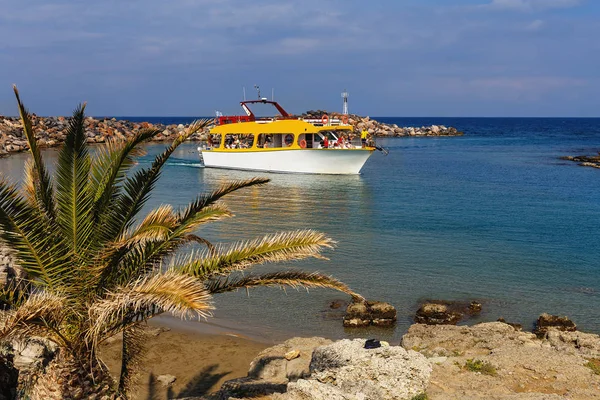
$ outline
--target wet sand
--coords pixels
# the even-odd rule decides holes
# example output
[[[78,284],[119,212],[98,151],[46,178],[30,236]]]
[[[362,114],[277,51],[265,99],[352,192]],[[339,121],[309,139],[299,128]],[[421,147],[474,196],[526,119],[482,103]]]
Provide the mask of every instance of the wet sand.
[[[246,376],[251,361],[258,353],[272,344],[257,341],[233,332],[223,331],[217,326],[190,321],[176,324],[164,319],[150,322],[150,334],[147,343],[147,353],[139,374],[138,383],[132,398],[138,400],[153,400],[182,397],[199,396],[218,390],[223,382],[234,378]],[[121,340],[117,338],[102,347],[100,355],[116,378],[120,371]],[[159,383],[152,378],[164,374],[174,375],[177,379],[169,389]]]

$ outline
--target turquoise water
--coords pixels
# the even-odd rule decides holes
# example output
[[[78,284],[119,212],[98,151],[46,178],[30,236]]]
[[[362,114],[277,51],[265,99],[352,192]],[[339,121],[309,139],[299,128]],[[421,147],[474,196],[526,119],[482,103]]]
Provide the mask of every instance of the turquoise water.
[[[284,267],[318,271],[336,276],[367,297],[392,303],[398,309],[398,326],[394,331],[353,332],[342,329],[339,314],[328,309],[329,302],[345,297],[328,290],[299,290],[260,289],[216,296],[217,314],[243,328],[272,338],[293,335],[320,335],[332,337],[375,335],[395,340],[408,328],[420,301],[427,298],[454,300],[480,300],[484,311],[476,321],[492,321],[501,316],[529,327],[541,312],[569,315],[582,330],[600,332],[600,170],[580,167],[557,159],[563,155],[595,154],[600,148],[600,119],[379,119],[405,126],[442,123],[464,130],[466,136],[447,138],[401,138],[379,139],[377,143],[391,150],[387,157],[377,152],[369,159],[360,176],[322,176],[271,174],[200,168],[194,143],[182,145],[166,167],[148,207],[166,203],[182,206],[199,194],[229,180],[267,175],[273,181],[264,187],[245,189],[224,199],[236,217],[208,225],[198,233],[214,242],[230,242],[279,231],[309,228],[323,231],[338,242],[336,250],[325,252],[330,261],[313,260],[254,268],[258,273]],[[18,178],[22,171],[22,155],[0,160],[0,170]],[[151,145],[139,165],[147,165],[165,145]]]

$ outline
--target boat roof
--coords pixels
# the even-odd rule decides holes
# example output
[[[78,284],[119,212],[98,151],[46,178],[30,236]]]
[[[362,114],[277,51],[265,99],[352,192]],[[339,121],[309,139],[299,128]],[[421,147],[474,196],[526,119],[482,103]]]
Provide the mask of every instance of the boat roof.
[[[349,125],[327,125],[319,126],[301,119],[278,119],[268,122],[259,122],[253,121],[233,123],[218,125],[211,129],[211,133],[222,133],[227,134],[234,133],[238,134],[279,133],[315,133],[323,131],[340,130],[351,131],[354,129]]]
[[[263,99],[243,101],[239,103],[249,117],[254,119],[256,118],[249,106],[251,104],[269,104],[275,107],[280,115],[285,118],[289,118],[291,116],[283,108],[279,103],[274,101],[270,101],[265,98],[261,98]]]

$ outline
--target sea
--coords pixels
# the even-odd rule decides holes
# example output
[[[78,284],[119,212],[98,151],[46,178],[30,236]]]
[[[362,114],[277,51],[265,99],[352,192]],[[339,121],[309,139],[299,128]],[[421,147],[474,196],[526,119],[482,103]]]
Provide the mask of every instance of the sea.
[[[199,163],[197,143],[184,143],[169,160],[143,213],[163,203],[181,206],[229,181],[261,176],[272,179],[266,186],[243,189],[227,196],[223,201],[236,216],[203,226],[197,233],[213,243],[229,244],[283,231],[312,229],[323,232],[336,241],[335,249],[323,252],[326,258],[256,266],[243,273],[247,275],[286,269],[321,272],[338,278],[369,299],[392,303],[399,315],[396,328],[356,330],[342,328],[343,308],[330,308],[331,303],[350,300],[344,294],[324,289],[261,288],[218,295],[214,299],[216,309],[210,323],[219,330],[275,340],[293,336],[358,337],[377,337],[397,343],[409,327],[420,304],[425,300],[478,301],[484,306],[480,315],[462,322],[468,324],[504,319],[530,329],[540,313],[569,316],[581,330],[600,334],[600,170],[559,159],[567,155],[595,155],[600,149],[600,119],[558,118],[409,118],[383,117],[376,120],[401,126],[446,125],[464,132],[460,137],[410,137],[377,139],[377,145],[390,150],[387,155],[376,151],[358,176],[336,176],[262,173],[205,168]],[[21,178],[25,154],[0,160],[0,170],[17,180]],[[149,144],[138,166],[148,166],[166,144]],[[193,118],[157,117],[124,119],[165,123],[189,123]],[[55,159],[55,151],[46,151],[47,159]]]

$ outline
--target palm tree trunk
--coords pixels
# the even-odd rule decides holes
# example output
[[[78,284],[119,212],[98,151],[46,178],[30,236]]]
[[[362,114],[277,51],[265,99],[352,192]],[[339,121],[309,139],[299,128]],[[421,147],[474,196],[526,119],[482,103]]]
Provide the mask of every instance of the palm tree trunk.
[[[26,394],[32,400],[59,400],[67,399],[74,400],[85,399],[108,400],[116,400],[118,397],[113,389],[114,382],[107,369],[103,368],[99,365],[90,365],[84,366],[79,364],[74,361],[73,357],[59,353],[49,364],[43,373],[32,377],[31,387]]]

